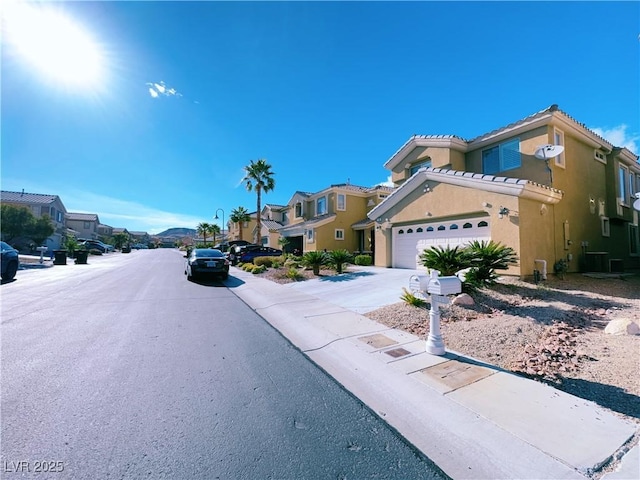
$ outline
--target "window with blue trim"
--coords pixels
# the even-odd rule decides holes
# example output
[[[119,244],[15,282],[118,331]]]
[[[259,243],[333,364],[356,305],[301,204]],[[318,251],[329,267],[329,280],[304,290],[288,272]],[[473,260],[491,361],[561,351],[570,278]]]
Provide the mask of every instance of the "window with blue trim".
[[[482,151],[482,171],[486,174],[492,174],[507,170],[518,168],[521,166],[520,141],[519,138],[517,138]]]

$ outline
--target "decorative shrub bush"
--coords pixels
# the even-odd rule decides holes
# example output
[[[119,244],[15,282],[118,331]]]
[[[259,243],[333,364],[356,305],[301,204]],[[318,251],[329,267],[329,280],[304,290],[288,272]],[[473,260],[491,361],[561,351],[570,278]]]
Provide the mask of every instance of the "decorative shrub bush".
[[[434,269],[439,271],[441,276],[451,276],[460,270],[470,266],[470,259],[466,251],[457,247],[451,248],[448,246],[444,248],[436,246],[422,252],[419,257],[422,264],[429,269]]]
[[[329,263],[336,271],[340,275],[343,271],[343,265],[353,262],[353,257],[351,253],[344,249],[339,250],[335,250],[328,253]]]
[[[403,293],[400,298],[405,302],[410,305],[417,307],[425,307],[427,303],[425,300],[416,296],[403,287]]]
[[[297,269],[298,268],[290,267],[287,271],[285,275],[288,278],[297,281],[298,281],[305,278],[304,277]]]
[[[364,255],[357,255],[354,259],[354,263],[355,265],[364,266],[371,266],[373,261],[372,262],[372,258],[370,255],[366,255],[362,254]]]
[[[320,267],[327,264],[329,260],[328,256],[325,252],[321,251],[309,251],[304,254],[301,262],[303,266],[312,268],[314,275],[319,275]]]
[[[259,265],[261,266],[255,265],[252,268],[251,273],[255,274],[259,274],[265,272],[267,269],[268,268],[264,265]]]
[[[263,266],[263,265],[268,268],[272,267],[273,263],[275,257],[267,256],[263,256],[259,257],[255,257],[253,260],[253,264],[259,266]]]

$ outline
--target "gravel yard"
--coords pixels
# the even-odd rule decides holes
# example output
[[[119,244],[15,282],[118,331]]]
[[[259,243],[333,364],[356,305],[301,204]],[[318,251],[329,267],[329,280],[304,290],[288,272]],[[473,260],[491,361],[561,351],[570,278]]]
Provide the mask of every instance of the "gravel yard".
[[[628,318],[640,324],[640,277],[608,278],[593,278],[573,273],[562,280],[553,277],[537,285],[509,278],[503,278],[497,286],[472,293],[476,304],[470,307],[448,306],[441,309],[441,331],[447,350],[454,351],[551,384],[564,391],[595,402],[640,424],[640,335],[611,335],[603,333],[607,323],[614,318]],[[428,332],[428,307],[421,309],[402,302],[368,313],[367,317],[391,327],[403,329],[425,338]]]

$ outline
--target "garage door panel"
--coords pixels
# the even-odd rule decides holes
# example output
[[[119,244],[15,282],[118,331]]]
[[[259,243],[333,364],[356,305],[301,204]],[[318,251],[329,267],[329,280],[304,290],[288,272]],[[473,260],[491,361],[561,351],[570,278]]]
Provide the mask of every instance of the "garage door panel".
[[[470,219],[428,224],[423,223],[402,227],[393,227],[392,232],[392,267],[397,268],[404,268],[415,269],[421,267],[419,256],[424,250],[437,246],[441,248],[462,246],[476,240],[481,241],[487,241],[491,240],[488,219]],[[468,228],[460,228],[463,224]],[[453,225],[453,229],[449,228]]]

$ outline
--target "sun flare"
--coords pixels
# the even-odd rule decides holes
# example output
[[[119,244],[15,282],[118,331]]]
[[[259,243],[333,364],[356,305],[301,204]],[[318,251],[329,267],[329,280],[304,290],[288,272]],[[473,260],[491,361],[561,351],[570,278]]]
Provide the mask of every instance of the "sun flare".
[[[17,56],[31,64],[53,81],[80,87],[95,85],[101,82],[103,76],[104,62],[103,55],[99,46],[88,32],[66,15],[45,5],[37,6],[28,5],[23,2],[10,2],[6,7],[3,15],[4,33],[8,41],[15,49]]]

